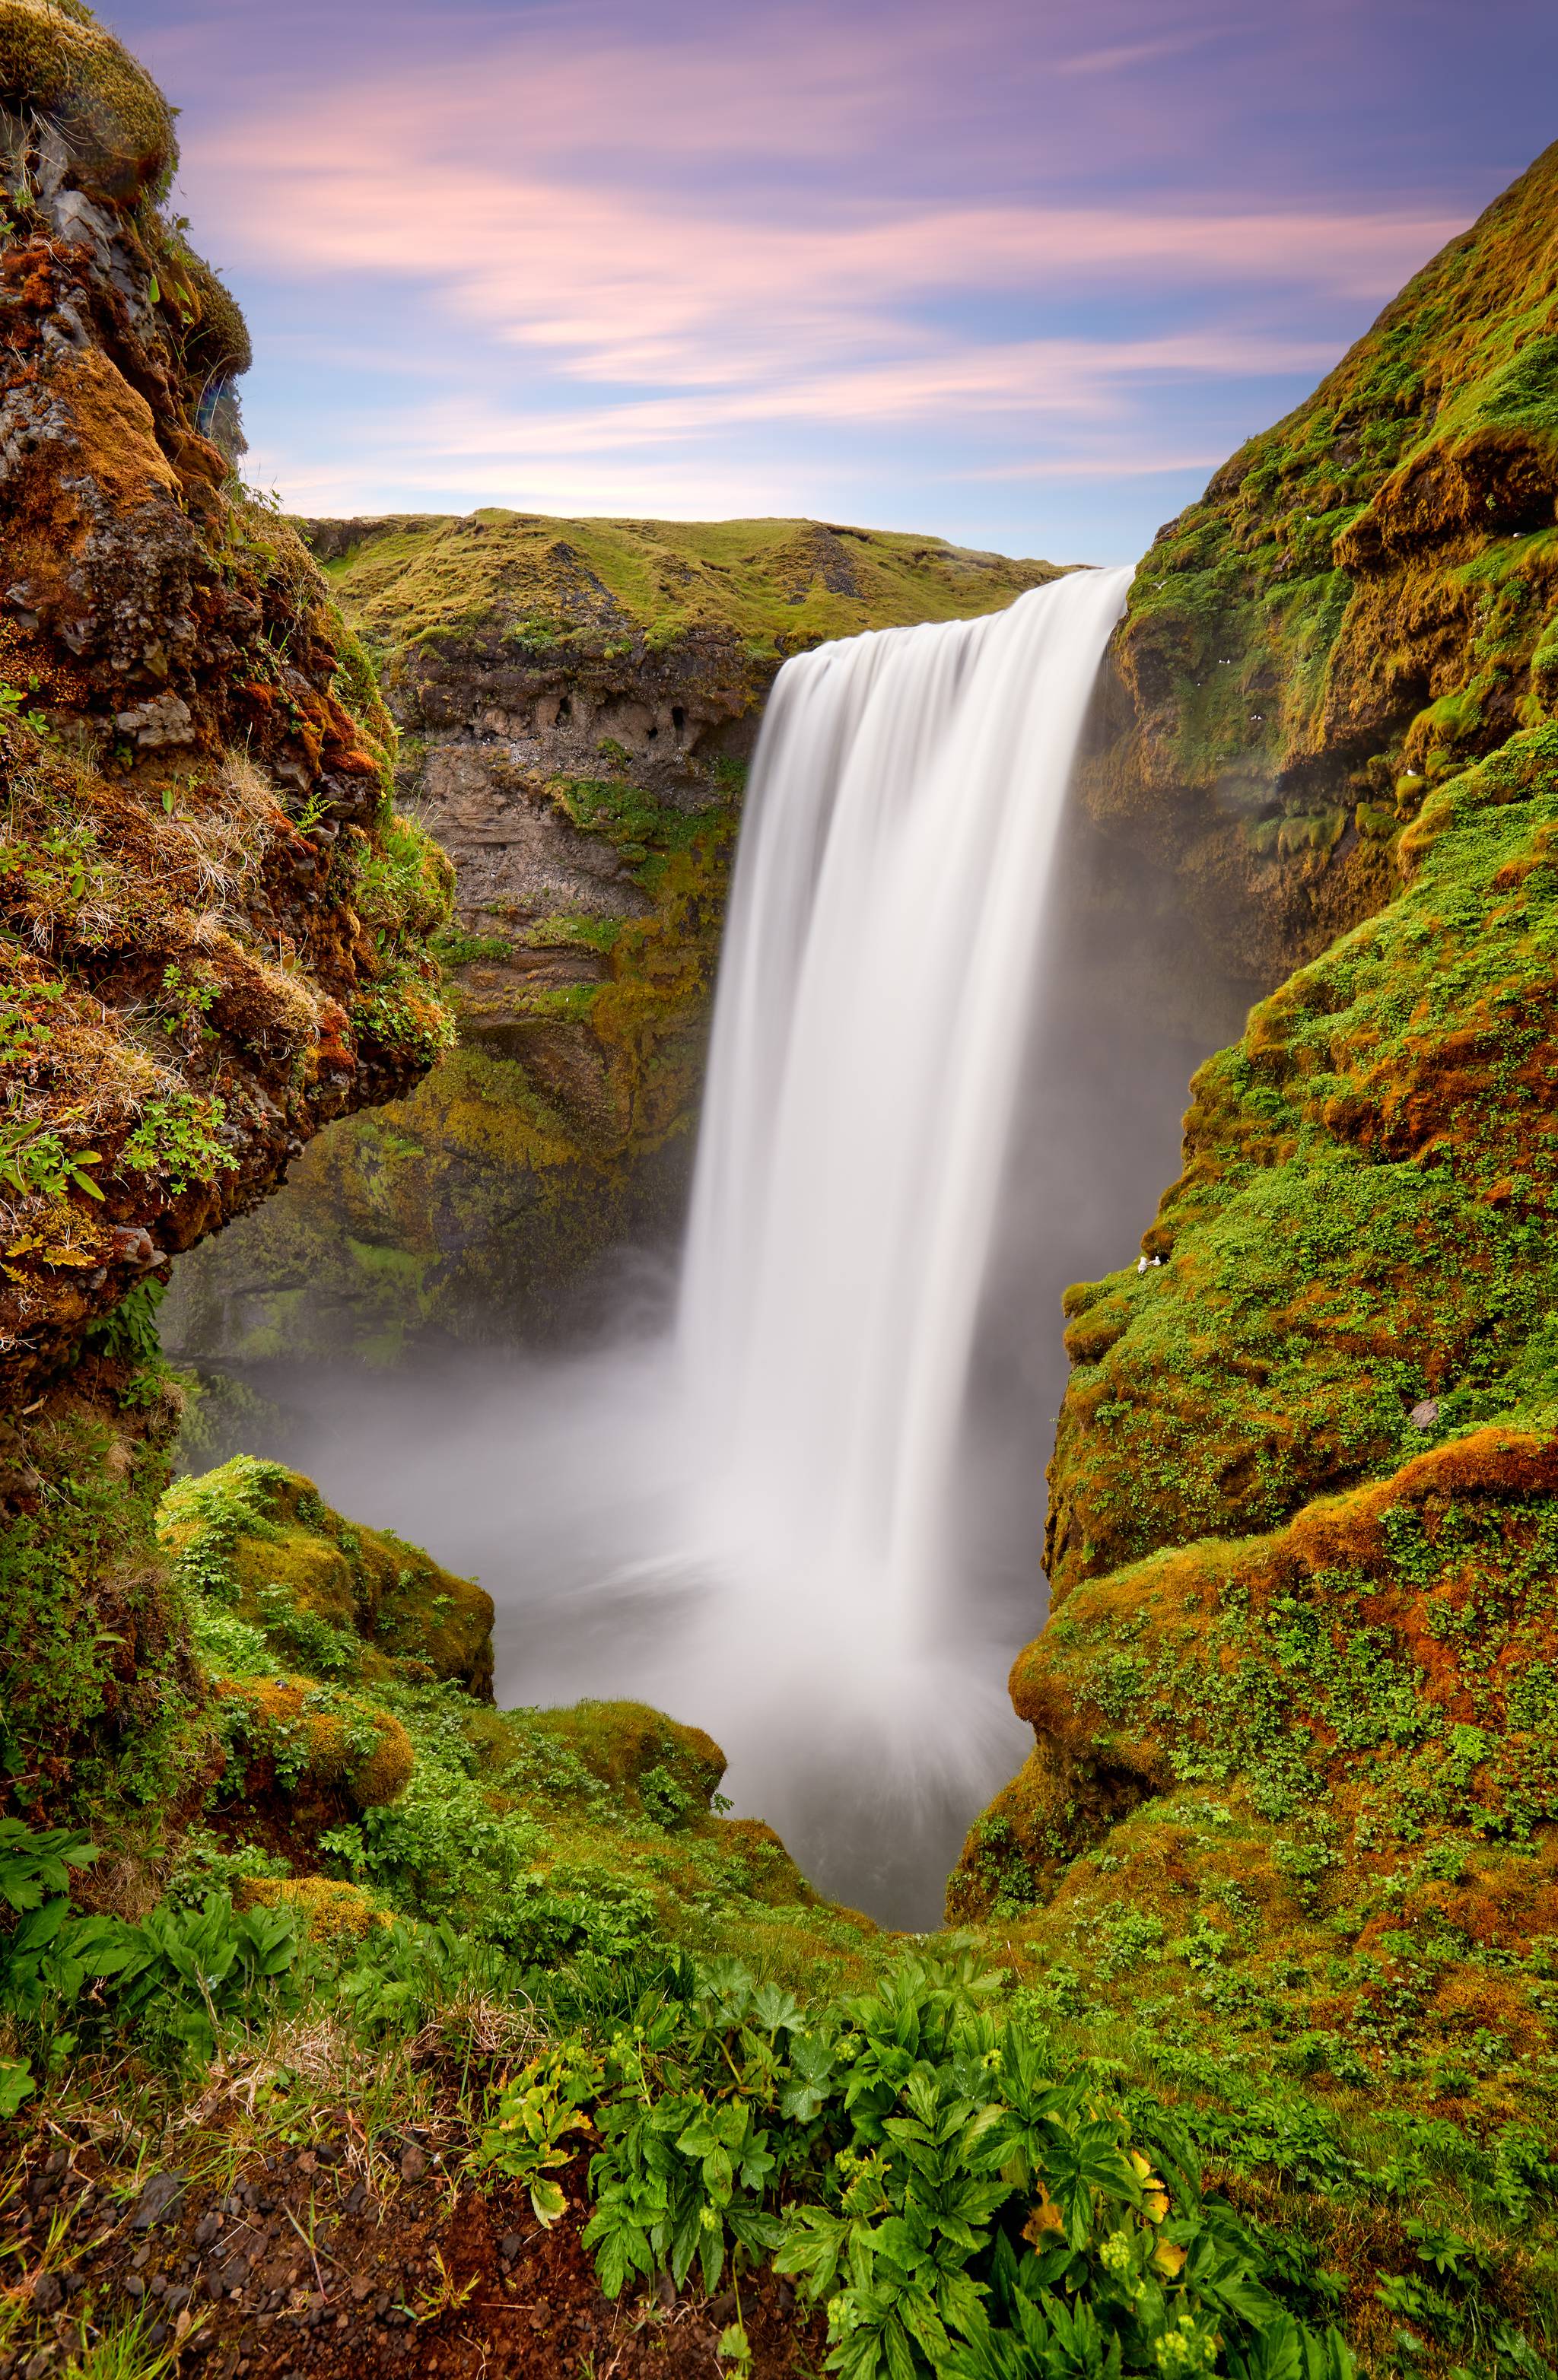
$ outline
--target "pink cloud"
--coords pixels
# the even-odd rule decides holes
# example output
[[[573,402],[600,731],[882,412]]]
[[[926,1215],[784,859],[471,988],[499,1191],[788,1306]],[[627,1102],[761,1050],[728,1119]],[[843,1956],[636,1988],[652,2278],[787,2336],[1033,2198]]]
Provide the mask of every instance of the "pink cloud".
[[[296,42],[273,46],[249,87],[214,76],[209,108],[184,120],[189,203],[207,250],[281,292],[290,375],[277,408],[307,408],[306,372],[360,377],[362,407],[346,480],[564,504],[700,510],[824,504],[837,445],[869,455],[878,437],[935,447],[948,479],[1145,477],[1198,468],[1211,411],[1248,428],[1233,388],[1278,376],[1315,378],[1336,358],[1335,323],[1360,321],[1460,225],[1434,205],[1284,195],[1272,176],[1241,177],[1258,205],[1230,203],[1208,132],[1253,11],[1239,0],[1201,0],[1195,23],[1168,32],[1144,0],[1095,0],[1084,22],[1052,0],[969,0],[956,12],[923,0],[798,0],[731,13],[706,0],[676,0],[651,24],[611,0],[563,0],[522,10],[394,8],[382,42],[314,57],[302,82]],[[321,465],[299,431],[286,464],[288,493],[304,502]],[[1175,75],[1199,108],[1159,104]]]
[[[858,199],[795,221],[740,213],[714,196],[663,195],[540,171],[532,155],[495,162],[478,135],[466,138],[438,96],[390,84],[347,110],[333,101],[229,126],[211,140],[225,240],[245,261],[295,273],[370,274],[426,284],[443,305],[492,340],[541,351],[570,377],[688,389],[801,378],[853,359],[925,364],[928,344],[955,381],[961,339],[926,322],[949,298],[977,294],[1024,301],[1110,281],[1122,288],[1167,280],[1236,292],[1284,283],[1344,297],[1382,298],[1456,226],[1433,216],[1294,210],[1251,213],[1033,202],[968,205]],[[1272,370],[1291,368],[1291,356],[1245,338],[1240,363],[1215,360],[1214,346],[1184,369]],[[479,110],[504,114],[506,95],[488,89]]]

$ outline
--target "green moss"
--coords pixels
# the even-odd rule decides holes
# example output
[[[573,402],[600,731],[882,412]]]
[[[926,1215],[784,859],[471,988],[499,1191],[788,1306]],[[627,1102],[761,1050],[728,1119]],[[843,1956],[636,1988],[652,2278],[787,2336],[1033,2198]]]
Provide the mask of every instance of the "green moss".
[[[269,1648],[265,1675],[279,1657],[310,1661],[316,1673],[447,1678],[479,1694],[490,1691],[492,1602],[475,1584],[445,1572],[420,1550],[390,1534],[349,1523],[323,1504],[311,1482],[283,1465],[240,1455],[212,1473],[178,1480],[166,1493],[158,1518],[158,1535],[183,1588],[257,1631]]]
[[[1253,1012],[1245,1042],[1202,1068],[1187,1124],[1187,1166],[1143,1245],[1162,1265],[1114,1277],[1066,1335],[1077,1366],[1058,1437],[1053,1576],[1059,1588],[1177,1539],[1274,1525],[1310,1493],[1392,1467],[1416,1440],[1409,1410],[1427,1397],[1445,1397],[1447,1414],[1527,1415],[1528,1350],[1558,1304],[1549,1214],[1556,1187],[1547,1117],[1556,1066],[1552,987],[1558,964],[1558,876],[1547,854],[1558,824],[1558,729],[1540,728],[1442,788],[1406,841],[1416,878],[1395,903]]]
[[[159,193],[171,179],[177,155],[171,112],[155,84],[79,0],[0,0],[0,98],[18,113],[34,110],[60,126],[83,187],[100,195],[128,200],[149,189]]]
[[[0,1788],[24,1809],[45,1806],[64,1819],[87,1820],[119,1846],[153,1847],[188,1794],[208,1747],[198,1683],[183,1654],[182,1609],[155,1560],[152,1514],[166,1476],[166,1414],[128,1415],[123,1432],[90,1406],[69,1396],[55,1400],[24,1441],[32,1510],[8,1515],[0,1546]]]
[[[1161,533],[1133,586],[1119,656],[1138,701],[1138,763],[1151,783],[1214,792],[1222,819],[1309,811],[1318,781],[1341,810],[1368,796],[1370,771],[1401,776],[1402,763],[1483,754],[1548,712],[1545,674],[1531,668],[1543,621],[1558,602],[1558,564],[1552,535],[1558,472],[1552,358],[1558,349],[1558,310],[1545,253],[1558,161],[1553,148],[1407,286],[1301,407],[1250,442],[1215,475],[1203,498]],[[1311,840],[1257,843],[1256,848],[1313,867]],[[1366,876],[1347,896],[1358,908],[1378,899],[1377,880]]]
[[[242,1457],[169,1490],[158,1524],[217,1700],[227,1759],[210,1808],[222,1840],[242,1847],[256,1822],[286,1845],[295,1875],[330,1875],[369,1887],[379,1908],[426,1920],[447,1919],[476,1937],[541,1959],[586,1949],[615,1954],[658,1941],[805,1943],[813,1961],[850,1956],[869,1927],[820,1903],[766,1828],[720,1817],[715,1798],[724,1757],[709,1737],[640,1704],[584,1702],[564,1710],[497,1712],[480,1698],[490,1691],[492,1602],[475,1586],[443,1571],[420,1550],[330,1511],[309,1480],[279,1464]]]
[[[1432,789],[1398,843],[1406,889],[1252,1012],[1245,1038],[1196,1076],[1183,1172],[1142,1242],[1152,1263],[1065,1293],[1073,1365],[1052,1472],[1051,1622],[1013,1668],[1014,1703],[1035,1728],[1035,1754],[970,1836],[951,1895],[955,1912],[996,1924],[1037,1964],[1062,1956],[1102,2009],[1161,1968],[1164,2002],[1346,2090],[1429,2109],[1451,2095],[1488,2125],[1550,2098],[1555,2071],[1544,1946],[1558,1905],[1558,1676],[1548,1586],[1558,1553],[1558,726],[1539,726]],[[1163,1927],[1122,1961],[1107,1948],[1121,1905]]]

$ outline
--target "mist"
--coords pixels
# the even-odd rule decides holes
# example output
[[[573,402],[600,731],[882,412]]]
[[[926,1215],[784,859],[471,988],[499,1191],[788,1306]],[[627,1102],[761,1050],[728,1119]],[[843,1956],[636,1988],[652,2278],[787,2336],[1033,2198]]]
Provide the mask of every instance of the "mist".
[[[1059,1297],[1067,1282],[1132,1263],[1161,1190],[1175,1177],[1188,1076],[1205,1053],[1238,1033],[1253,989],[1211,970],[1170,880],[1094,830],[1065,789],[1110,608],[1091,573],[1097,625],[1087,655],[1056,645],[1055,589],[1039,589],[1006,669],[1014,691],[975,677],[988,622],[850,640],[842,674],[790,664],[813,707],[808,733],[765,722],[730,922],[737,949],[763,926],[776,952],[752,971],[746,1024],[732,1002],[728,945],[692,1220],[685,1247],[627,1247],[591,1276],[571,1345],[480,1351],[425,1345],[404,1370],[280,1363],[229,1368],[250,1392],[240,1443],[306,1470],[333,1506],[390,1526],[487,1588],[495,1601],[495,1695],[506,1706],[627,1696],[709,1731],[730,1756],[724,1788],[737,1814],[768,1820],[817,1887],[895,1926],[932,1928],[966,1829],[1029,1748],[1005,1694],[1010,1658],[1043,1622],[1044,1470],[1065,1379]],[[844,885],[843,918],[875,902],[876,968],[895,966],[895,1092],[846,1145],[879,1043],[844,1051],[862,934],[828,942],[826,869],[792,864],[806,797],[812,849],[834,848],[839,806],[874,804],[863,882]],[[937,639],[941,688],[914,717],[925,783],[906,791],[901,741],[869,759],[870,671],[902,727],[905,673],[923,670],[914,639]],[[877,831],[919,803],[929,863],[893,890]],[[790,912],[774,913],[753,837],[764,810],[790,842]],[[1004,817],[1015,805],[1029,840],[1018,899],[989,910]],[[981,963],[990,983],[973,1028],[935,1030]],[[967,1029],[1007,1043],[968,1105]],[[1070,712],[1031,709],[1046,655],[1072,681]],[[992,701],[1018,701],[1010,749],[979,759]],[[795,1036],[818,966],[829,995],[814,1046]],[[968,854],[961,896],[946,865],[955,812]],[[818,1122],[815,1075],[843,1068]],[[1034,839],[1030,812],[1043,799],[1053,823]]]

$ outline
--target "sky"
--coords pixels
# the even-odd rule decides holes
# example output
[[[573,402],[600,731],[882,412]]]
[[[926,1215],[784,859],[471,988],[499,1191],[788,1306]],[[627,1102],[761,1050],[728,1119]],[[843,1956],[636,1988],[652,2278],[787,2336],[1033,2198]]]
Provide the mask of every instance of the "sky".
[[[688,518],[781,514],[939,534],[967,544],[1062,561],[1131,561],[1238,443],[1300,399],[1406,278],[1558,135],[1558,13],[1548,0],[105,0],[99,11],[181,109],[177,209],[245,306],[257,354],[243,390],[250,479],[310,515],[478,507]]]

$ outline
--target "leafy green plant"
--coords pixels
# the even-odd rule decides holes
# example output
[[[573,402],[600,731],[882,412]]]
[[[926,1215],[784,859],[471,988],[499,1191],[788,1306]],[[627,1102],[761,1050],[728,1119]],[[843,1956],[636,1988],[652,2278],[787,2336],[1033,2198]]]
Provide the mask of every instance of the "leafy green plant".
[[[294,1966],[301,1946],[296,1913],[288,1905],[237,1911],[226,1892],[210,1893],[200,1909],[160,1903],[140,1925],[103,1913],[76,1913],[69,1906],[69,1871],[93,1863],[97,1849],[85,1835],[66,1830],[34,1831],[15,1819],[0,1819],[0,1893],[16,1914],[16,1923],[0,1935],[0,2014],[43,2048],[52,2066],[74,2053],[79,2038],[61,2021],[73,2014],[101,2029],[132,2029],[152,2054],[178,2067],[210,2061],[225,2023],[252,2012]],[[3,2087],[14,2108],[31,2086],[25,2061],[19,2078],[12,2060]],[[93,2007],[80,2008],[87,1984],[94,1985]]]
[[[167,1035],[181,1034],[191,1043],[210,1035],[205,1021],[222,990],[220,980],[210,971],[196,973],[173,961],[164,965],[162,978],[162,1028]],[[171,788],[164,795],[164,807],[171,807]]]
[[[0,1062],[20,1064],[35,1056],[53,1036],[43,1016],[65,996],[66,986],[60,981],[0,982]]]
[[[40,681],[35,676],[30,678],[27,689],[0,682],[0,736],[6,735],[13,723],[18,722],[42,738],[50,738],[51,731],[46,714],[34,705],[29,708],[29,696],[38,693]]]
[[[529,2191],[532,2209],[544,2228],[555,2224],[566,2212],[566,2200],[561,2185],[550,2177],[554,2169],[566,2166],[578,2152],[566,2144],[570,2135],[593,2131],[584,2108],[598,2079],[598,2069],[572,2049],[552,2049],[503,2086],[494,2112],[478,2145],[474,2162],[478,2171],[492,2171],[520,2181]]]
[[[51,1200],[61,1198],[72,1188],[79,1189],[101,1203],[103,1196],[88,1171],[103,1162],[98,1151],[69,1148],[58,1128],[74,1120],[80,1111],[73,1111],[52,1124],[22,1120],[0,1121],[0,1181],[23,1196],[37,1196]]]
[[[600,2053],[593,2112],[601,2144],[589,2168],[596,2206],[584,2234],[609,2294],[663,2267],[678,2287],[694,2268],[711,2291],[727,2266],[768,2257],[829,2314],[830,2367],[851,2380],[914,2380],[925,2373],[978,2380],[1232,2372],[1245,2380],[1351,2380],[1353,2360],[1336,2333],[1311,2330],[1283,2300],[1294,2278],[1222,2201],[1203,2193],[1194,2148],[1164,2108],[1083,2064],[1060,2071],[1047,2035],[1014,2017],[1000,1978],[968,1961],[902,1956],[871,1995],[803,2010],[793,1997],[725,1963],[681,1972],[651,1992]],[[543,2140],[560,2064],[536,2099],[517,2096],[526,2141]],[[569,2070],[570,2106],[581,2097],[578,2067]]]
[[[72,2006],[87,1979],[114,1973],[125,1930],[110,1918],[71,1916],[68,1897],[70,1871],[90,1865],[98,1857],[96,1848],[85,1834],[67,1829],[31,1830],[17,1818],[0,1818],[0,1894],[17,1919],[0,1937],[0,2013],[20,2031],[37,2027],[47,2012]],[[29,2060],[7,2059],[0,2069],[0,2115],[13,2115],[35,2085]],[[56,2032],[48,2048],[55,2063],[75,2046],[75,2036]]]
[[[351,1632],[336,1626],[322,1615],[298,1604],[290,1589],[278,1584],[260,1589],[257,1599],[265,1635],[305,1665],[310,1674],[325,1678],[358,1675],[361,1670],[362,1641]]]
[[[85,1335],[87,1344],[95,1352],[112,1360],[162,1366],[163,1356],[156,1318],[158,1308],[166,1293],[166,1284],[153,1279],[136,1283],[110,1314],[90,1327]]]
[[[238,1160],[222,1137],[226,1108],[219,1097],[178,1092],[168,1099],[146,1101],[120,1157],[121,1171],[160,1174],[173,1196],[182,1196],[195,1181],[237,1169]]]
[[[237,1911],[225,1892],[211,1894],[198,1910],[159,1905],[140,1927],[126,1927],[113,1998],[121,2020],[133,2022],[144,2040],[179,2063],[206,2063],[214,2056],[223,2022],[251,2012],[293,1967],[301,1947],[296,1911],[285,1904]]]

